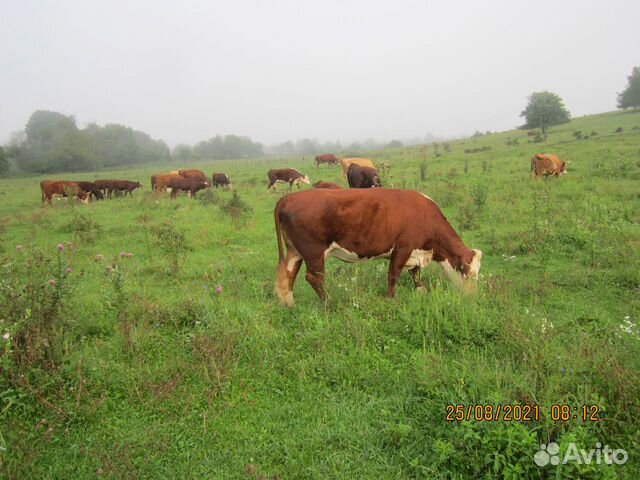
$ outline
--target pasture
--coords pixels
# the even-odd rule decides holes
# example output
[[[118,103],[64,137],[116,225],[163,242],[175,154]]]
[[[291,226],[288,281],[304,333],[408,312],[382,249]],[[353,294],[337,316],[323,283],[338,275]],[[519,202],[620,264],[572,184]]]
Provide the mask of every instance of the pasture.
[[[468,247],[484,251],[477,296],[464,297],[449,284],[436,264],[421,274],[430,287],[426,294],[415,291],[409,275],[403,272],[395,300],[385,300],[388,261],[351,265],[332,259],[327,265],[328,303],[320,302],[301,274],[295,286],[296,307],[281,307],[272,291],[278,259],[272,212],[280,193],[267,193],[267,169],[295,167],[312,178],[345,184],[339,166],[314,167],[312,157],[221,161],[187,166],[229,174],[241,202],[228,191],[199,192],[197,200],[152,196],[149,175],[183,166],[174,164],[105,172],[0,180],[0,334],[9,333],[9,340],[0,338],[0,477],[9,478],[461,478],[637,478],[640,473],[640,258],[640,111],[582,117],[552,129],[543,143],[532,143],[526,131],[511,131],[433,145],[363,153],[389,169],[382,172],[383,186],[419,190],[435,200]],[[119,178],[142,181],[144,188],[128,196],[84,205],[41,207],[38,183],[44,178],[76,179]],[[629,452],[625,465],[577,464],[539,467],[532,461],[541,444],[553,442],[589,450],[598,442]],[[447,405],[508,405],[539,405],[541,418],[535,421],[446,421]],[[539,152],[554,153],[569,163],[567,176],[537,181],[529,179],[530,157]],[[551,418],[552,405],[597,406],[601,421]]]

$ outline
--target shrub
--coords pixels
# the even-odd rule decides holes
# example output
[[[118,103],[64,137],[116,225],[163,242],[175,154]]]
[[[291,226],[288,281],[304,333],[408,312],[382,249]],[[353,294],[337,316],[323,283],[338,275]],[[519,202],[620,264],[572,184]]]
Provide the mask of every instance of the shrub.
[[[102,227],[86,212],[74,207],[71,210],[71,217],[67,223],[63,227],[63,231],[73,234],[75,242],[80,243],[93,243],[102,231]]]
[[[618,127],[615,131],[614,133],[622,133],[624,129],[622,127]]]
[[[239,228],[245,225],[248,219],[253,210],[249,205],[242,200],[235,190],[231,199],[222,203],[221,208],[222,213],[226,216],[229,217],[234,227]]]
[[[200,204],[204,206],[217,205],[220,203],[220,197],[217,192],[211,188],[207,188],[196,197],[196,199]]]
[[[176,273],[178,272],[186,259],[186,255],[191,249],[188,244],[184,234],[176,229],[173,219],[170,217],[158,226],[152,227],[152,231],[156,237],[156,245],[164,254],[168,261],[172,271]]]
[[[423,182],[427,180],[427,164],[426,162],[422,162],[420,165],[420,181],[422,181]]]

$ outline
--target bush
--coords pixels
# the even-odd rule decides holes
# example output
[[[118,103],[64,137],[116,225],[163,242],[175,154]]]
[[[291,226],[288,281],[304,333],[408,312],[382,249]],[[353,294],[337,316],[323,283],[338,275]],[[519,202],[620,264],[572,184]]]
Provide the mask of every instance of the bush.
[[[217,205],[220,203],[220,197],[217,192],[211,188],[207,188],[195,198],[199,203],[204,206]]]
[[[234,191],[231,199],[221,204],[221,210],[225,216],[229,217],[234,227],[239,228],[245,225],[253,209],[241,199],[236,190]]]

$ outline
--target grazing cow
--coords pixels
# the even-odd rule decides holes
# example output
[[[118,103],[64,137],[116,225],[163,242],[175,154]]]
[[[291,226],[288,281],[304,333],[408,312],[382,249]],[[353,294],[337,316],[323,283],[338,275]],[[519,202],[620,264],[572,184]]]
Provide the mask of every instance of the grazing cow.
[[[340,189],[343,188],[339,185],[335,183],[331,182],[318,181],[313,185],[316,189],[320,188],[321,189]]]
[[[310,181],[309,177],[294,169],[288,168],[286,169],[273,169],[268,171],[268,176],[269,180],[268,189],[275,188],[276,183],[281,182],[290,184],[290,191],[295,183],[300,189],[300,182],[305,183],[310,185]]]
[[[350,188],[367,188],[382,187],[381,182],[377,171],[375,168],[365,167],[355,164],[350,164],[347,175],[348,183]]]
[[[97,180],[94,182],[98,188],[106,193],[109,199],[111,199],[113,191],[122,191],[129,194],[132,198],[132,191],[138,188],[142,188],[142,184],[140,182],[136,182],[125,180]]]
[[[151,176],[151,190],[155,193],[163,192],[167,190],[169,182],[173,179],[177,177],[184,178],[176,173],[159,173]]]
[[[556,177],[567,174],[566,162],[559,159],[556,155],[550,154],[535,154],[531,160],[531,179],[533,179],[535,175],[538,179],[544,176],[553,175]]]
[[[41,200],[43,204],[46,202],[50,204],[53,196],[67,197],[72,196],[76,197],[83,203],[88,203],[89,198],[89,194],[85,192],[79,187],[77,183],[68,181],[63,181],[45,180],[40,182],[41,194]]]
[[[468,249],[451,226],[437,205],[428,197],[415,191],[388,189],[315,189],[286,195],[277,202],[274,213],[279,258],[276,291],[281,303],[292,307],[294,282],[304,260],[307,269],[306,278],[321,299],[327,299],[324,284],[326,259],[333,256],[347,262],[360,262],[377,258],[390,258],[387,297],[393,297],[402,268],[408,268],[417,288],[422,288],[419,276],[420,267],[426,267],[433,259],[440,264],[448,278],[466,293],[475,289],[482,256],[482,251]],[[287,248],[286,256],[282,245],[283,240]]]
[[[178,175],[179,175],[185,178],[195,178],[203,180],[208,182],[208,178],[206,176],[202,171],[195,169],[192,169],[188,170],[178,170]]]
[[[100,200],[105,199],[101,189],[93,182],[83,181],[74,181],[82,190],[84,192],[89,194],[89,197],[93,196],[96,200]]]
[[[356,164],[361,166],[373,168],[375,169],[376,167],[370,159],[366,158],[347,158],[339,160],[342,166],[343,172],[343,178],[346,178],[349,167],[352,164]]]
[[[228,175],[224,173],[218,173],[214,172],[212,175],[212,185],[218,188],[218,186],[232,190],[232,185],[230,179]]]
[[[167,186],[171,188],[171,198],[175,199],[178,193],[181,191],[189,192],[191,198],[195,198],[197,191],[204,189],[210,186],[208,181],[197,178],[185,178],[181,176],[176,176],[170,179]]]
[[[321,155],[317,155],[315,158],[315,164],[316,168],[321,164],[325,163],[329,165],[338,165],[340,162],[340,160],[332,154],[325,154]]]

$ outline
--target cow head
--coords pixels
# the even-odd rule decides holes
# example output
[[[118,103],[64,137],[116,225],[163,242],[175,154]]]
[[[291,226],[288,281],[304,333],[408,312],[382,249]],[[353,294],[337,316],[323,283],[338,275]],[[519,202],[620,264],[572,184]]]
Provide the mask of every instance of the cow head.
[[[382,186],[380,178],[378,175],[374,175],[372,182],[373,183],[371,188],[381,188]]]
[[[306,175],[305,175],[299,179],[303,183],[310,185],[311,183],[309,177]]]
[[[477,288],[477,282],[483,254],[479,249],[468,250],[459,260],[459,264],[453,266],[448,260],[444,260],[441,264],[447,277],[457,287],[464,293],[473,293]]]
[[[79,201],[84,204],[88,204],[89,202],[90,193],[81,191],[77,193],[77,196]]]
[[[143,186],[142,183],[138,181],[134,188],[141,188],[142,190]]]
[[[559,174],[562,175],[566,175],[567,173],[567,162],[563,161],[561,161],[560,171]]]
[[[233,185],[230,183],[228,183],[223,187],[230,191],[233,190]]]

